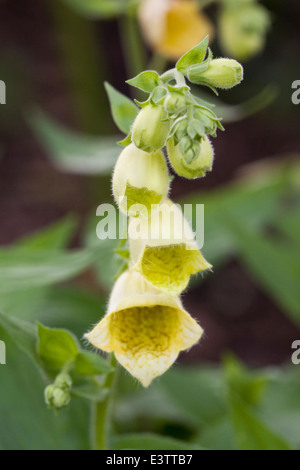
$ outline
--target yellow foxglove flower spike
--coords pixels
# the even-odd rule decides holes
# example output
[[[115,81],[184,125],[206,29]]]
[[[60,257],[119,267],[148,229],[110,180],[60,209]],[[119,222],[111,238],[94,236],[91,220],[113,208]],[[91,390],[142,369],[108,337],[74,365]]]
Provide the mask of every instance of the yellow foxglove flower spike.
[[[194,233],[178,207],[168,199],[165,199],[160,206],[151,212],[151,216],[148,218],[130,219],[128,234],[131,258],[131,268],[136,271],[141,273],[152,285],[161,290],[172,295],[179,295],[187,286],[191,275],[212,267],[204,258],[200,252],[194,237]]]
[[[169,181],[167,165],[162,151],[158,151],[151,153],[147,153],[135,147],[135,144],[129,144],[121,153],[115,167],[112,181],[113,193],[116,201],[122,211],[131,216],[146,215],[151,208],[151,205],[160,203],[162,199],[166,197],[169,189]],[[142,213],[146,208],[146,214]]]
[[[188,349],[198,342],[203,332],[201,328],[197,323],[183,308],[180,299],[163,293],[152,286],[138,273],[126,270],[116,282],[109,301],[107,314],[93,330],[85,336],[92,345],[106,352],[113,352],[122,366],[126,369],[146,387],[151,383],[153,379],[163,374],[174,362],[178,356],[179,352]]]

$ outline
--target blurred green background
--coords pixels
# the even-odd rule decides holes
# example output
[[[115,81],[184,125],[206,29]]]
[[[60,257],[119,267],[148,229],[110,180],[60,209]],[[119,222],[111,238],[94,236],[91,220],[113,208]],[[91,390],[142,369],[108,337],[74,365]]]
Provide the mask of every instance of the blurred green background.
[[[214,273],[195,278],[183,299],[186,308],[199,322],[206,332],[200,344],[180,357],[177,365],[145,391],[122,370],[115,407],[114,420],[115,449],[279,449],[300,448],[300,367],[291,363],[292,342],[300,338],[300,165],[299,106],[292,105],[292,82],[300,78],[298,65],[300,4],[296,1],[265,0],[260,3],[270,11],[272,23],[263,52],[245,63],[245,81],[231,92],[221,92],[216,109],[224,118],[225,131],[214,140],[215,160],[213,172],[204,179],[191,181],[175,178],[172,184],[172,198],[178,202],[205,203],[205,242],[202,253],[214,266]],[[163,70],[173,63],[145,42],[143,28],[137,18],[137,2],[92,0],[0,0],[0,79],[6,83],[7,103],[0,106],[0,313],[13,318],[71,330],[80,338],[104,313],[108,294],[121,261],[114,256],[115,242],[97,240],[95,230],[97,222],[96,207],[103,202],[111,202],[110,174],[120,149],[115,143],[121,137],[112,120],[102,81],[106,80],[129,97],[131,92],[124,81],[147,67]],[[44,380],[26,354],[17,347],[18,337],[8,333],[0,317],[0,339],[6,342],[6,365],[0,365],[0,449],[89,449],[89,410],[87,401],[73,397],[70,408],[57,414],[47,409],[43,399]],[[215,26],[215,38],[211,46],[215,56],[222,55],[217,26],[219,6],[212,3],[205,12]],[[198,90],[205,99],[216,100],[205,90]]]

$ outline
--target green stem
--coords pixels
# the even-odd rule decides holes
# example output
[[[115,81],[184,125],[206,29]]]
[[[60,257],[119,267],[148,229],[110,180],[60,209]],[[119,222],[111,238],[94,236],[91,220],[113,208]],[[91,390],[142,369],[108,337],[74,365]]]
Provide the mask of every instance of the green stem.
[[[104,54],[99,49],[99,45],[93,23],[73,11],[74,10],[60,0],[52,0],[48,3],[52,16],[64,70],[66,77],[71,99],[71,103],[74,108],[77,122],[82,131],[94,133],[106,134],[110,132],[112,127],[112,123],[105,111],[107,108],[107,104],[104,87],[102,85],[104,79],[103,72],[105,69],[105,64],[100,64]]]
[[[117,376],[117,362],[113,353],[110,355],[110,364],[114,367],[114,371],[108,374],[103,385],[104,388],[108,389],[108,394],[104,401],[98,402],[92,404],[92,415],[91,420],[92,430],[92,448],[95,450],[108,450],[110,446],[111,426],[111,420],[112,408],[115,392],[115,388]]]

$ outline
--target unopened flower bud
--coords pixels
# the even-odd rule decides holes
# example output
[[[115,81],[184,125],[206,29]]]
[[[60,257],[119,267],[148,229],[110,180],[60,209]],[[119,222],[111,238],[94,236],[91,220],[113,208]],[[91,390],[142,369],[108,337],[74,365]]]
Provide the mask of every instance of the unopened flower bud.
[[[265,37],[270,24],[270,17],[268,11],[261,5],[247,3],[238,7],[224,8],[221,12],[219,18],[220,42],[225,53],[235,58],[244,61],[249,59],[260,52],[263,48],[265,44]]]
[[[61,389],[62,388],[55,387],[54,391],[53,392],[52,402],[52,406],[58,409],[68,406],[70,402],[70,393],[66,391]]]
[[[200,146],[198,142],[194,142],[190,148],[185,152],[182,151],[182,147],[180,144],[176,145],[173,138],[169,139],[167,146],[169,160],[173,168],[178,175],[190,179],[204,177],[207,171],[211,171],[213,162],[213,147],[206,136],[200,143]]]
[[[180,151],[184,159],[184,160],[187,164],[191,164],[192,162],[198,158],[200,151],[200,146],[199,142],[193,140],[187,137],[186,137],[180,141],[179,145]]]
[[[53,402],[53,397],[54,391],[56,388],[57,387],[53,384],[50,384],[52,385],[48,385],[45,389],[44,394],[45,401],[48,406],[52,406]]]
[[[172,92],[170,93],[169,93],[164,102],[164,107],[166,111],[170,114],[175,115],[179,114],[185,110],[187,106],[186,104],[186,100],[185,96],[180,93],[176,92]]]
[[[54,385],[59,388],[63,390],[68,391],[71,389],[72,384],[72,380],[69,374],[63,373],[61,373],[56,377]]]
[[[141,109],[133,125],[132,132],[132,139],[137,148],[149,153],[158,150],[164,147],[170,128],[170,122],[168,119],[168,114],[162,106],[156,105],[150,103]]]
[[[133,144],[129,144],[121,153],[115,167],[112,183],[113,189],[113,193],[117,203],[122,211],[132,216],[144,215],[145,207],[149,212],[152,204],[158,204],[168,194],[169,184],[168,171],[166,161],[163,152],[159,150],[152,153],[147,153],[137,148]]]
[[[197,66],[189,68],[188,77],[192,82],[196,83],[210,86],[218,88],[226,89],[231,88],[239,84],[243,79],[243,68],[240,63],[235,60],[231,59],[223,58],[218,59],[213,59],[206,70],[199,73]]]

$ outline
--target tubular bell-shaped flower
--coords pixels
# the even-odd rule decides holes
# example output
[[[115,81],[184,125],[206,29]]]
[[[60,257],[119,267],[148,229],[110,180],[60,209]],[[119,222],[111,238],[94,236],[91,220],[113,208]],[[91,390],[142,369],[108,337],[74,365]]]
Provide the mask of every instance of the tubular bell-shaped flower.
[[[163,148],[166,142],[170,128],[170,124],[167,113],[162,106],[149,103],[143,107],[138,114],[132,128],[132,139],[137,148],[149,153],[154,152]]]
[[[151,153],[147,153],[135,147],[135,144],[129,144],[121,153],[115,167],[112,183],[113,193],[117,203],[122,211],[132,216],[143,215],[143,210],[150,211],[151,205],[160,203],[163,198],[167,195],[169,187],[168,171],[164,155],[161,150]]]
[[[165,199],[160,206],[152,210],[149,218],[131,219],[129,226],[129,239],[132,269],[140,273],[153,285],[159,289],[172,295],[179,295],[186,287],[192,274],[208,269],[212,267],[204,258],[200,252],[196,243],[193,231],[184,217],[181,210],[170,199]]]
[[[161,292],[149,284],[139,273],[132,271],[125,271],[117,281],[113,289],[109,302],[107,314],[93,330],[85,336],[94,346],[106,352],[113,352],[120,363],[125,368],[146,387],[151,383],[154,378],[163,374],[175,361],[180,351],[186,350],[198,342],[203,332],[201,328],[183,308],[180,299]]]

